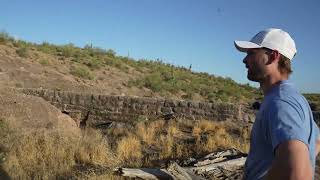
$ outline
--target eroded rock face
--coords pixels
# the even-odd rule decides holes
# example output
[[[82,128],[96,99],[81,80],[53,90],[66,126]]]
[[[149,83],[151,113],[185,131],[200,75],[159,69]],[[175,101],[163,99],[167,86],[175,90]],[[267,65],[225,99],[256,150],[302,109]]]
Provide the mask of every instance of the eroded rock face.
[[[14,127],[26,132],[31,131],[44,129],[47,130],[56,130],[68,132],[73,133],[79,133],[80,129],[78,128],[76,123],[73,119],[68,116],[64,114],[58,109],[46,101],[41,98],[26,95],[18,92],[12,89],[7,88],[5,89],[0,89],[0,118],[4,120],[8,123],[13,125]]]

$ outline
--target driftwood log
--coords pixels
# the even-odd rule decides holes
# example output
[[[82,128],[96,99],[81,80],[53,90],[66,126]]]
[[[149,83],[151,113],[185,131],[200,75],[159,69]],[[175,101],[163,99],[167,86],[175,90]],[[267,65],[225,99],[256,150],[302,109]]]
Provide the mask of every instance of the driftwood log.
[[[160,169],[144,168],[140,168],[136,169],[132,168],[117,168],[113,171],[117,174],[121,176],[132,178],[138,178],[152,180],[156,180],[161,179],[159,180],[166,179],[174,179],[166,169]]]
[[[237,170],[244,165],[246,159],[241,152],[233,149],[220,152],[216,153],[212,153],[199,160],[194,166],[188,167],[182,167],[178,165],[178,164],[174,162],[169,164],[168,168],[164,169],[140,168],[135,169],[133,168],[119,168],[115,169],[115,173],[122,176],[131,178],[152,179],[162,179],[185,180],[202,180],[208,177],[228,177],[228,175],[222,173],[231,172]]]
[[[240,158],[234,159],[222,162],[215,163],[202,166],[196,167],[192,167],[189,169],[193,171],[197,174],[203,174],[203,173],[212,171],[217,168],[221,168],[229,170],[230,169],[234,169],[234,168],[239,166],[243,166],[246,160],[245,156]]]

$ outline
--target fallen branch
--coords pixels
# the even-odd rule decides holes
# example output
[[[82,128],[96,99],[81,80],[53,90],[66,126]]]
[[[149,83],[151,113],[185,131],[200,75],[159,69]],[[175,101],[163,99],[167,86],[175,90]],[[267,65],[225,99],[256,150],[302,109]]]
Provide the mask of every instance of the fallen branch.
[[[211,159],[213,160],[208,159],[201,161],[195,164],[193,165],[197,167],[204,166],[210,164],[217,163],[223,161],[227,159],[226,157],[217,157],[219,158]]]
[[[203,173],[211,171],[217,168],[231,169],[236,166],[243,166],[246,160],[245,156],[240,158],[234,159],[222,162],[211,164],[203,166],[198,167],[194,167],[188,168],[193,171],[197,174],[203,174]]]
[[[135,168],[133,168],[117,168],[113,171],[117,174],[121,176],[133,178],[137,178],[154,180],[163,179],[173,179],[173,178],[166,170],[162,169],[141,168],[133,169]]]
[[[180,166],[176,163],[174,162],[175,163],[171,163],[167,169],[168,172],[172,175],[175,180],[203,180],[205,179],[197,175],[192,171],[187,168],[184,168]]]

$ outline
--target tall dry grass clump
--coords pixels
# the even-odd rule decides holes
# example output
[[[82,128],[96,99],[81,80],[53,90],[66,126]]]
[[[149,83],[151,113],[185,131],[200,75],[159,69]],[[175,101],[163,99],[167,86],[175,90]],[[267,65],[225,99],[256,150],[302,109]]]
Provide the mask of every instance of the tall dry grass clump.
[[[55,179],[65,177],[71,177],[74,173],[73,171],[76,164],[86,164],[103,166],[111,168],[116,165],[118,161],[113,153],[111,152],[107,142],[98,131],[89,129],[76,136],[72,133],[67,133],[63,131],[55,130],[36,130],[28,132],[22,131],[4,120],[1,120],[0,139],[2,147],[2,151],[6,154],[6,159],[2,165],[3,170],[13,179]]]
[[[118,158],[122,161],[122,163],[132,167],[137,167],[141,165],[142,153],[142,148],[140,140],[133,134],[129,134],[129,135],[124,137],[118,142],[117,147],[117,154]]]
[[[108,144],[106,137],[103,137],[101,133],[97,130],[89,128],[82,132],[82,136],[78,139],[76,146],[78,147],[75,152],[75,159],[78,163],[85,164],[111,165],[111,167],[119,163],[119,161],[111,150]]]
[[[160,136],[158,145],[161,150],[160,153],[160,157],[161,159],[174,158],[181,158],[182,153],[181,152],[181,144],[179,143],[179,139],[182,135],[182,133],[179,127],[179,124],[175,121],[170,121],[164,129],[165,130],[165,134],[161,135]]]
[[[141,122],[136,125],[135,129],[136,129],[135,133],[142,141],[148,145],[154,144],[156,139],[156,137],[159,133],[159,131],[163,130],[163,129],[165,122],[162,120],[155,120],[157,121],[147,122]]]
[[[159,139],[159,143],[158,143],[159,145],[160,153],[159,157],[160,159],[164,159],[171,158],[174,150],[174,147],[175,143],[172,135],[168,134],[166,135],[161,135]]]
[[[234,148],[238,149],[244,152],[248,152],[249,148],[249,138],[247,137],[249,133],[247,132],[250,130],[245,129],[241,130],[241,134],[233,134],[229,131],[236,128],[221,122],[216,122],[205,120],[201,120],[193,127],[192,131],[192,135],[195,137],[196,141],[196,149],[200,152],[211,152],[215,151],[219,149]]]
[[[155,121],[145,122],[141,122],[136,125],[133,131],[127,134],[118,142],[117,147],[117,154],[119,158],[126,164],[130,166],[149,165],[152,163],[149,161],[161,161],[165,159],[170,159],[179,158],[183,156],[185,151],[183,144],[179,143],[179,138],[182,137],[182,133],[177,122],[173,121],[166,122],[163,120],[157,120]]]
[[[149,145],[153,143],[154,141],[156,129],[155,129],[150,125],[148,126],[144,123],[140,123],[136,125],[137,133],[136,133],[138,137],[140,137],[142,141],[148,144]]]

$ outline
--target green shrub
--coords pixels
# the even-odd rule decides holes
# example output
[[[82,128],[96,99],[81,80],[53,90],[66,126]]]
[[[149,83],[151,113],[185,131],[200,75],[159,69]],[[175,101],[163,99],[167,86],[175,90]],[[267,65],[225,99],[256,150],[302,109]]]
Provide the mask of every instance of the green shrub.
[[[127,66],[123,61],[116,57],[115,58],[109,57],[104,57],[104,60],[105,64],[116,68],[124,72],[128,72],[129,68]]]
[[[144,86],[156,92],[158,92],[162,90],[162,83],[163,81],[159,72],[156,72],[148,76],[144,79]]]
[[[49,61],[46,59],[42,59],[38,62],[42,65],[49,65]]]
[[[21,47],[17,49],[16,52],[20,57],[26,58],[28,56],[28,52],[26,47]]]
[[[21,48],[26,48],[32,46],[32,44],[22,40],[14,40],[13,43],[14,47]]]
[[[114,50],[110,49],[106,51],[106,55],[110,57],[114,57],[113,58],[116,56],[116,52]]]
[[[65,57],[71,57],[75,55],[76,53],[76,49],[72,43],[70,43],[68,44],[63,46],[58,49],[61,51],[61,55]]]
[[[37,45],[38,50],[45,53],[50,54],[56,54],[57,52],[57,48],[56,46],[49,43],[45,41],[41,44],[39,45]]]
[[[76,66],[78,67],[73,67],[71,70],[71,74],[78,77],[91,80],[95,78],[94,77],[91,72],[89,68],[84,66]]]
[[[99,69],[103,64],[103,62],[99,59],[94,58],[90,59],[90,60],[87,64],[90,68],[95,69]]]

